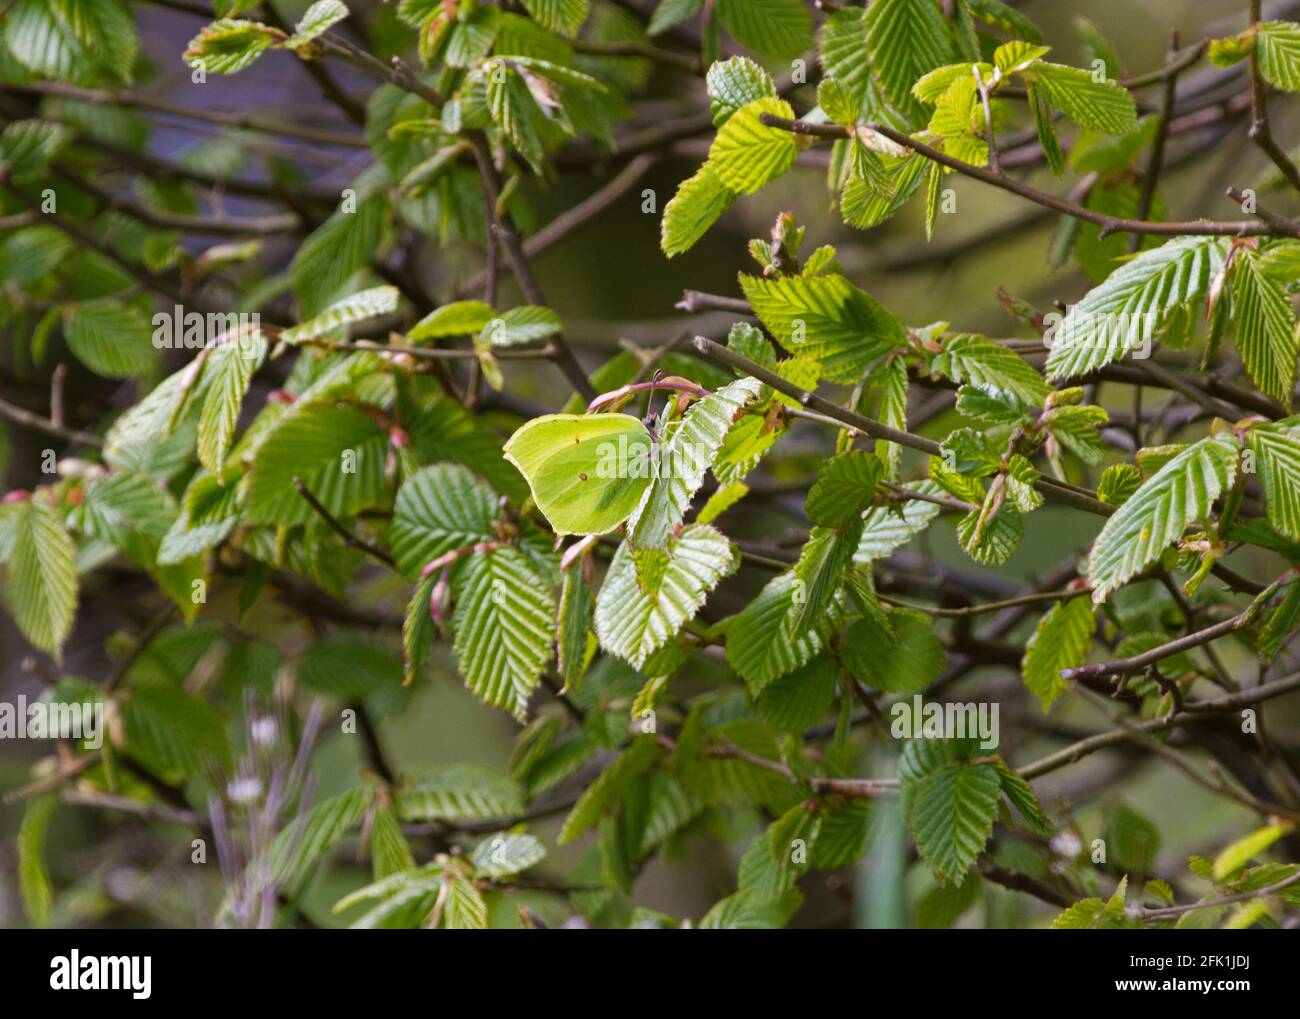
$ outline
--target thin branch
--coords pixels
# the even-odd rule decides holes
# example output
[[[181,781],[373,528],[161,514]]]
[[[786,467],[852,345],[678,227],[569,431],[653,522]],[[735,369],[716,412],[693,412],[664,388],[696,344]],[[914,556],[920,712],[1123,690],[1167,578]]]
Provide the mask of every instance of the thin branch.
[[[1287,221],[1287,229],[1281,233],[1271,224],[1253,221],[1217,221],[1159,222],[1115,217],[1085,207],[1027,185],[1003,174],[959,160],[886,124],[870,123],[866,128],[931,160],[963,174],[1065,214],[1100,226],[1103,236],[1119,231],[1168,236],[1194,235],[1231,236],[1286,236],[1300,238],[1300,223]],[[761,113],[760,119],[766,125],[808,136],[832,139],[849,138],[852,129],[834,124],[816,124]]]
[[[0,415],[20,425],[26,426],[69,441],[102,448],[104,441],[100,436],[87,432],[61,426],[50,419],[43,417],[0,398]]]
[[[522,241],[522,249],[525,256],[531,260],[603,213],[636,184],[661,157],[660,153],[646,153],[635,158],[604,186],[580,202],[552,219],[543,227]],[[484,287],[487,274],[486,270],[471,277],[457,288],[457,294],[461,296]]]
[[[0,91],[55,96],[100,105],[141,109],[237,129],[276,134],[316,143],[365,150],[369,144],[361,134],[266,121],[243,113],[230,113],[192,108],[115,89],[87,89],[56,81],[0,84]]]
[[[1251,125],[1248,134],[1296,190],[1300,191],[1300,171],[1279,145],[1272,135],[1265,92],[1267,87],[1259,70],[1257,39],[1251,47],[1248,59],[1250,90]],[[1261,20],[1261,0],[1248,0],[1248,18],[1252,29],[1256,28]]]
[[[703,70],[702,62],[698,56],[663,49],[649,44],[634,42],[595,42],[584,40],[576,40],[570,44],[575,52],[596,56],[615,57],[637,57],[647,59],[696,74]]]
[[[1247,609],[1229,619],[1193,632],[1137,655],[1113,661],[1087,665],[1061,670],[1061,677],[1068,681],[1087,679],[1116,678],[1135,674],[1167,658],[1206,644],[1251,625],[1275,592],[1296,579],[1293,573],[1266,588]]]
[[[1164,76],[1161,111],[1142,181],[1142,185],[1134,217],[1144,221],[1149,214],[1156,191],[1158,180],[1163,168],[1165,146],[1176,96],[1177,70]],[[1175,56],[1179,43],[1179,32],[1175,28],[1171,35],[1167,64],[1172,65],[1176,62]],[[1141,246],[1142,236],[1134,233],[1130,238],[1128,248],[1129,253],[1136,253]]]
[[[545,297],[537,283],[519,237],[508,214],[500,206],[501,189],[496,170],[492,163],[487,141],[479,134],[472,139],[473,149],[489,214],[495,218],[495,234],[502,244],[516,279],[528,303],[536,305],[546,305]],[[597,395],[585,371],[561,334],[550,337],[549,346],[550,357],[588,403]]]
[[[295,474],[293,483],[298,492],[311,507],[344,541],[348,545],[364,552],[390,567],[395,568],[395,561],[387,552],[359,538],[332,515],[309,490],[301,478]]]
[[[797,401],[801,406],[812,409],[871,438],[889,441],[933,455],[940,454],[940,445],[932,440],[887,426],[844,408],[822,397],[796,386],[768,369],[705,337],[696,337],[693,344],[698,353],[710,360],[743,371]],[[1110,515],[1115,510],[1085,491],[1047,477],[1041,477],[1034,485],[1046,498],[1100,515]]]
[[[1132,911],[1138,919],[1147,920],[1175,919],[1195,910],[1229,905],[1275,894],[1300,882],[1300,870],[1274,883],[1255,890],[1201,901],[1196,903],[1166,907],[1138,907]]]

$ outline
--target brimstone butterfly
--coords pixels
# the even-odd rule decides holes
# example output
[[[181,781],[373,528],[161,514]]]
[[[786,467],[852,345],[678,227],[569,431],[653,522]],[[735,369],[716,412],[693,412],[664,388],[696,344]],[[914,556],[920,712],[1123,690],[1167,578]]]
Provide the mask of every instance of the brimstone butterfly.
[[[655,438],[641,420],[628,414],[607,413],[591,415],[557,414],[543,416],[527,422],[513,434],[504,447],[504,458],[517,467],[528,482],[536,503],[558,535],[584,535],[608,533],[627,519],[635,510],[654,477]]]

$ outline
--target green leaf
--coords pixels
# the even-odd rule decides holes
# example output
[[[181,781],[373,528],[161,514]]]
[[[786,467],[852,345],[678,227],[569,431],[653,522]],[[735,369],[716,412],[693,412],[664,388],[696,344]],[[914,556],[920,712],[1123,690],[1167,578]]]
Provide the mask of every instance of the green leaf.
[[[26,803],[16,841],[18,860],[18,883],[23,904],[29,922],[33,928],[49,927],[53,896],[45,855],[49,821],[59,802],[59,797],[55,793],[31,797]]]
[[[391,286],[380,286],[358,292],[331,305],[319,314],[293,327],[280,332],[277,337],[278,341],[290,344],[298,344],[308,339],[326,336],[341,326],[390,314],[398,308],[399,290]]]
[[[759,119],[763,113],[793,120],[794,112],[787,101],[768,95],[748,103],[728,118],[719,131],[709,151],[708,165],[726,187],[740,194],[752,194],[785,172],[793,165],[798,152],[798,145],[792,132],[764,125]]]
[[[1281,535],[1300,541],[1300,435],[1283,423],[1258,424],[1246,433],[1247,448],[1253,453],[1257,461],[1256,468],[1263,491],[1268,521]]]
[[[996,398],[1008,393],[1031,407],[1041,407],[1051,390],[1038,372],[1019,355],[985,337],[972,334],[959,334],[943,340],[942,350],[931,361],[931,370],[945,376],[954,382],[973,385]]]
[[[567,816],[557,839],[558,844],[563,845],[573,841],[584,832],[597,824],[602,817],[615,806],[630,784],[639,781],[641,776],[653,766],[661,752],[653,736],[640,736],[586,788]]]
[[[334,25],[348,16],[349,12],[345,4],[337,0],[317,0],[307,10],[295,28],[295,34],[285,43],[289,47],[295,49],[315,39]]]
[[[811,277],[789,276],[771,278],[743,276],[739,279],[747,300],[763,324],[785,348],[819,361],[828,380],[856,384],[874,358],[906,343],[906,331],[901,322],[865,292],[853,286],[844,276],[835,273]]]
[[[389,547],[400,571],[411,580],[418,578],[424,565],[453,550],[492,540],[496,536],[495,525],[497,514],[496,497],[490,487],[463,466],[443,463],[424,468],[406,480],[398,492],[388,538]]]
[[[665,437],[661,440],[658,468],[645,499],[636,508],[628,522],[628,534],[635,545],[646,547],[663,547],[672,531],[683,521],[686,510],[703,482],[706,472],[721,448],[741,410],[760,393],[761,385],[755,378],[744,378],[732,382],[694,403],[682,418],[667,425]]]
[[[942,510],[938,504],[924,500],[910,500],[902,504],[901,511],[892,506],[875,507],[865,515],[863,531],[855,557],[856,562],[865,563],[888,556],[907,543],[917,534],[926,529]],[[916,491],[930,495],[944,494],[937,484],[927,481],[914,486]]]
[[[543,168],[544,144],[541,129],[545,116],[520,72],[504,61],[493,61],[483,66],[487,79],[487,98],[493,120],[520,155],[540,174]]]
[[[1032,114],[1036,133],[1049,167],[1056,176],[1061,176],[1064,171],[1065,159],[1061,144],[1053,122],[1050,109],[1041,89],[1030,82],[1027,87],[1027,102]]]
[[[669,258],[688,250],[696,244],[708,230],[736,200],[736,193],[726,186],[711,166],[707,162],[690,178],[682,182],[674,196],[665,207],[661,227],[661,250]]]
[[[503,454],[527,479],[533,498],[557,534],[601,534],[615,529],[637,509],[654,473],[655,444],[642,421],[630,415],[613,413],[584,415],[565,414],[545,415],[527,422],[508,439]]]
[[[545,845],[535,835],[519,832],[501,832],[487,837],[475,849],[471,856],[471,861],[479,875],[497,879],[508,877],[522,872],[542,861],[547,855]]]
[[[299,823],[282,829],[277,835],[271,847],[271,865],[276,882],[283,887],[293,886],[345,835],[360,824],[374,797],[374,787],[366,785],[357,787],[322,802],[313,807]]]
[[[481,765],[460,763],[441,766],[420,776],[412,783],[399,789],[395,797],[397,813],[404,820],[422,821],[443,820],[450,821],[507,818],[522,812],[523,803],[518,786],[503,774]]]
[[[859,520],[870,506],[882,473],[881,461],[859,450],[854,450],[824,462],[808,495],[805,508],[810,521],[816,525],[842,529]]]
[[[337,300],[359,271],[370,264],[380,246],[388,214],[387,201],[381,193],[355,199],[355,211],[338,211],[304,240],[290,264],[289,273],[303,315],[315,315]]]
[[[662,0],[656,8],[647,28],[647,33],[652,36],[659,34],[700,12],[703,8],[705,0]]]
[[[1257,25],[1255,41],[1259,70],[1265,80],[1277,87],[1289,91],[1300,91],[1300,23],[1281,21],[1269,21]]]
[[[655,576],[638,575],[636,554],[627,542],[618,546],[596,600],[594,623],[596,633],[604,649],[626,660],[639,670],[653,653],[666,644],[698,611],[719,580],[735,571],[738,562],[727,539],[712,527],[696,524],[688,526],[675,538],[669,540],[666,550],[667,562]]]
[[[779,59],[795,57],[812,46],[812,25],[810,16],[802,0],[717,0],[716,14],[726,31],[744,46],[766,56]]]
[[[1235,261],[1232,274],[1232,311],[1238,351],[1245,367],[1261,391],[1279,401],[1288,402],[1295,383],[1297,354],[1300,350],[1300,338],[1291,301],[1280,283],[1261,271],[1257,253],[1243,250]]]
[[[1010,501],[1004,501],[997,505],[995,489],[990,489],[980,510],[971,512],[957,524],[958,537],[964,550],[976,561],[988,565],[1001,565],[1011,558],[1019,547],[1023,538],[1023,520],[1021,512]]]
[[[564,572],[558,610],[556,643],[557,667],[566,691],[577,686],[596,650],[596,641],[592,632],[593,592],[581,566],[574,565]]]
[[[365,508],[381,505],[389,498],[384,468],[388,447],[388,436],[370,416],[351,405],[323,403],[309,405],[287,419],[259,445],[249,476],[246,523],[288,527],[320,519],[295,486],[292,479],[298,475],[314,497],[335,517],[351,516]]]
[[[267,49],[274,45],[276,38],[268,27],[258,22],[235,19],[220,19],[205,27],[190,42],[183,55],[186,62],[194,68],[217,74],[234,74],[247,68]]]
[[[794,617],[794,635],[802,635],[814,624],[820,621],[836,597],[841,585],[852,566],[852,558],[860,536],[861,522],[856,521],[842,532],[822,527],[814,527],[793,569],[794,574],[801,586],[796,589],[796,599],[799,603],[799,610]]]
[[[726,654],[728,662],[747,682],[751,693],[758,694],[773,680],[803,666],[821,651],[839,622],[841,611],[837,603],[817,621],[815,626],[796,635],[795,625],[802,611],[801,581],[791,571],[775,577],[742,612],[731,618],[726,630]]]
[[[1097,625],[1092,605],[1084,596],[1058,602],[1041,617],[1033,634],[1026,645],[1026,652],[1022,662],[1022,670],[1026,686],[1040,700],[1044,713],[1067,687],[1060,674],[1063,669],[1076,667],[1084,664]]]
[[[524,5],[530,13],[544,28],[573,38],[589,14],[589,0],[524,0]]]
[[[1010,768],[1000,757],[994,760],[993,766],[997,771],[1002,791],[1021,814],[1029,828],[1036,834],[1043,836],[1051,836],[1054,832],[1053,826],[1043,811],[1033,790],[1028,781]]]
[[[724,61],[716,62],[709,67],[706,77],[706,83],[715,128],[720,128],[734,114],[751,103],[766,97],[776,97],[775,86],[769,73],[748,57],[737,56]]]
[[[917,107],[911,92],[913,84],[927,72],[951,62],[952,49],[947,25],[937,5],[927,0],[876,0],[867,9],[865,16],[866,46],[877,78],[884,93],[897,108],[912,113]]]
[[[1080,125],[1110,134],[1123,134],[1133,129],[1137,122],[1135,103],[1125,88],[1111,80],[1097,82],[1089,71],[1047,62],[1038,62],[1029,71],[1037,93],[1052,107],[1060,110]]]
[[[121,711],[126,739],[123,748],[130,756],[161,777],[179,780],[222,764],[227,751],[224,720],[208,703],[165,682],[134,688]]]
[[[525,305],[516,307],[490,320],[484,327],[483,337],[493,347],[508,347],[529,343],[548,338],[562,331],[563,326],[558,315],[549,308]]]
[[[871,77],[871,67],[866,50],[866,32],[862,14],[854,7],[832,11],[819,29],[818,45],[821,64],[826,77],[834,80],[856,102],[857,114],[855,120],[867,113],[875,105]]]
[[[949,884],[960,883],[983,850],[992,831],[1001,788],[997,771],[992,766],[950,763],[929,774],[915,790],[911,808],[911,826],[920,854],[936,875]]]
[[[1047,361],[1048,379],[1055,381],[1088,373],[1140,347],[1149,340],[1170,313],[1204,296],[1222,266],[1226,244],[1222,239],[1209,237],[1182,237],[1141,253],[1124,265],[1072,307],[1056,329]]]
[[[7,165],[16,179],[35,178],[46,172],[49,163],[72,137],[72,131],[64,125],[37,119],[11,121],[0,133],[0,163]]]
[[[203,373],[205,396],[199,419],[197,448],[200,461],[212,474],[219,476],[222,472],[244,399],[253,375],[261,365],[266,353],[266,344],[260,333],[232,337],[218,347],[211,349]]]
[[[843,662],[855,679],[871,688],[894,693],[917,693],[927,688],[946,668],[946,654],[927,617],[916,611],[896,608],[888,612],[887,625],[866,615],[851,625],[845,633],[840,651]]]
[[[403,679],[401,667],[395,656],[385,648],[353,636],[332,634],[311,643],[298,659],[297,678],[303,686],[325,695],[351,702],[364,700],[371,694],[396,687]]]
[[[19,628],[32,645],[60,659],[63,645],[70,633],[77,606],[78,584],[74,545],[54,510],[42,501],[31,499],[19,504],[9,525],[13,527],[4,597]]]
[[[1205,438],[1186,448],[1172,458],[1111,516],[1096,539],[1089,555],[1088,576],[1093,588],[1093,602],[1100,604],[1110,592],[1121,586],[1160,556],[1164,549],[1179,539],[1188,524],[1208,514],[1214,501],[1234,480],[1237,468],[1236,444],[1229,438]]]
[[[451,625],[455,636],[453,647],[459,670],[468,688],[486,703],[506,710],[521,720],[525,715],[529,699],[551,657],[555,602],[549,585],[520,551],[511,547],[471,556],[456,581],[456,606]]]
[[[371,820],[369,841],[373,878],[377,881],[414,868],[415,864],[410,846],[402,832],[400,825],[391,807],[385,806],[375,810]]]
[[[94,373],[111,378],[124,378],[146,374],[156,362],[149,319],[136,307],[108,298],[71,305],[65,314],[65,337],[74,355]]]
[[[442,305],[426,316],[408,332],[407,337],[411,343],[420,343],[429,340],[475,335],[483,331],[498,314],[492,307],[480,301],[466,300]]]
[[[761,717],[785,732],[799,733],[824,718],[832,706],[839,681],[839,667],[829,655],[820,655],[804,666],[774,680],[762,689],[754,701],[755,710]]]
[[[1234,842],[1219,853],[1214,860],[1213,873],[1216,882],[1222,882],[1230,878],[1281,838],[1290,832],[1292,825],[1277,823],[1265,826]]]

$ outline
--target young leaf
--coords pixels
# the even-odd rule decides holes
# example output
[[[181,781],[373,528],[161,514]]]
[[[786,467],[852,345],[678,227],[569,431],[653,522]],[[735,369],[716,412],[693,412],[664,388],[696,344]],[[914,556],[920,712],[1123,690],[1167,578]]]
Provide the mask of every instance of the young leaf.
[[[744,46],[766,56],[779,59],[795,57],[812,46],[812,23],[808,12],[801,0],[718,0],[716,9],[718,18],[727,31]]]
[[[682,183],[674,196],[665,207],[661,227],[661,250],[670,258],[688,250],[696,244],[708,230],[736,200],[737,194],[725,185],[713,168],[707,162],[693,176]]]
[[[938,877],[951,884],[961,881],[982,851],[992,831],[1001,788],[995,767],[954,762],[943,766],[923,779],[913,794],[910,823],[919,852]]]
[[[766,97],[776,97],[775,86],[769,74],[754,61],[745,56],[737,56],[711,65],[706,76],[706,84],[715,128],[720,128],[736,112],[753,102]]]
[[[1097,82],[1089,71],[1047,62],[1037,62],[1028,73],[1039,95],[1051,106],[1060,110],[1080,125],[1110,134],[1122,134],[1136,127],[1136,106],[1128,91],[1122,86],[1111,80]]]
[[[1236,445],[1228,439],[1206,438],[1186,448],[1173,457],[1110,517],[1095,541],[1089,555],[1088,576],[1093,588],[1093,601],[1100,605],[1108,594],[1136,575],[1181,536],[1186,526],[1209,512],[1214,501],[1234,480],[1237,468]]]
[[[1247,448],[1255,455],[1268,520],[1275,530],[1286,537],[1300,541],[1300,436],[1284,422],[1257,425],[1246,433]]]
[[[906,343],[906,331],[901,322],[865,292],[853,286],[844,276],[835,273],[811,277],[741,277],[740,282],[746,298],[763,324],[784,347],[819,361],[828,380],[855,384],[874,358]]]
[[[787,171],[794,163],[798,150],[794,135],[787,131],[763,124],[759,119],[762,114],[769,114],[793,120],[794,111],[786,101],[769,95],[750,102],[731,115],[722,126],[709,151],[708,165],[727,188],[739,194],[752,194]]]
[[[1297,355],[1300,351],[1300,338],[1297,334],[1297,323],[1290,299],[1278,281],[1260,271],[1258,256],[1252,252],[1242,252],[1234,264],[1232,275],[1232,311],[1238,351],[1245,367],[1261,391],[1279,401],[1288,402],[1295,383]]]
[[[685,512],[743,408],[758,396],[761,386],[758,380],[748,377],[732,382],[694,404],[679,421],[666,426],[666,437],[662,440],[658,467],[646,498],[635,509],[628,523],[628,533],[634,544],[647,547],[663,547],[673,529],[684,519]]]
[[[1022,664],[1022,671],[1027,688],[1038,697],[1045,712],[1065,689],[1066,685],[1060,674],[1062,669],[1078,667],[1084,663],[1096,626],[1093,607],[1085,597],[1075,597],[1057,603],[1043,615],[1028,642]]]
[[[451,627],[455,637],[453,647],[460,672],[470,690],[488,704],[508,711],[518,719],[524,718],[530,696],[540,681],[541,672],[551,657],[555,603],[549,586],[517,548],[510,547],[471,556],[458,579],[456,605]]]
[[[859,520],[872,501],[882,473],[882,465],[878,459],[859,450],[854,450],[826,461],[818,472],[818,478],[809,491],[805,509],[812,524],[833,528],[843,528]]]
[[[1222,239],[1210,237],[1181,237],[1144,252],[1112,273],[1103,283],[1093,289],[1077,304],[1071,307],[1051,338],[1051,348],[1047,361],[1048,379],[1055,381],[1089,373],[1150,342],[1151,337],[1174,309],[1184,307],[1205,295],[1223,262],[1226,245]]]
[[[733,573],[738,563],[728,540],[712,527],[697,524],[686,527],[666,548],[668,561],[654,576],[638,575],[636,554],[627,542],[618,546],[596,600],[594,623],[596,633],[603,647],[640,670],[650,656],[668,642],[699,610],[709,593],[723,577]]]
[[[1288,91],[1300,91],[1300,24],[1284,21],[1270,21],[1259,24],[1256,31],[1255,42],[1260,74],[1271,84]]]
[[[20,630],[34,646],[60,659],[63,645],[70,633],[77,605],[78,583],[74,545],[53,509],[40,500],[29,499],[19,504],[13,520],[5,598]]]
[[[461,465],[443,463],[424,468],[406,480],[397,494],[388,542],[398,569],[411,580],[417,579],[425,565],[450,551],[495,538],[496,498],[490,487]]]
[[[927,72],[951,62],[952,49],[947,25],[936,4],[914,0],[877,0],[867,8],[865,16],[866,46],[879,83],[886,96],[901,110],[913,113],[918,107],[911,94],[912,85]]]

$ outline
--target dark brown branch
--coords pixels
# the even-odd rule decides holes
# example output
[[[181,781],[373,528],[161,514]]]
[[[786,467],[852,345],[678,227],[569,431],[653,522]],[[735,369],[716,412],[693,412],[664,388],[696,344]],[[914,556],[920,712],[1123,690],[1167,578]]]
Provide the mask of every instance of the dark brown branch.
[[[1258,44],[1256,39],[1252,45],[1248,59],[1250,90],[1251,125],[1249,131],[1250,136],[1296,190],[1300,191],[1300,171],[1283,150],[1272,135],[1267,106],[1265,83],[1259,69],[1258,58]],[[1248,0],[1248,15],[1251,28],[1255,28],[1261,20],[1261,0]]]
[[[1104,236],[1116,232],[1130,232],[1168,236],[1197,235],[1228,236],[1282,236],[1300,237],[1300,223],[1289,221],[1287,230],[1282,235],[1270,224],[1252,221],[1207,221],[1157,222],[1110,216],[1047,193],[1002,174],[961,161],[888,125],[872,122],[867,128],[938,163],[965,175],[1062,213],[1100,226]],[[759,117],[764,124],[798,134],[829,139],[840,139],[850,137],[850,129],[835,124],[816,124],[765,114]]]

